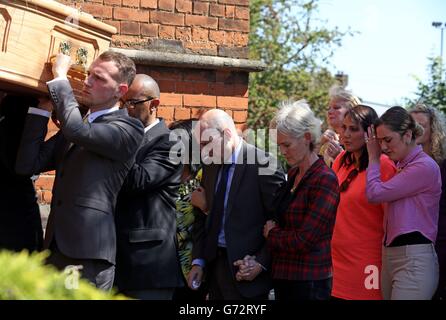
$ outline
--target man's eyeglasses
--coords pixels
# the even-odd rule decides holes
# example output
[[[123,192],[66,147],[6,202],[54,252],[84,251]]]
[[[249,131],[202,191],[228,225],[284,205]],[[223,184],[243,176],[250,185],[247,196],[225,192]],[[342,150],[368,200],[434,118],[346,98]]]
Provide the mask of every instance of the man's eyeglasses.
[[[139,104],[156,99],[155,97],[150,97],[150,96],[145,99],[138,100],[134,99],[130,99],[122,103],[125,108],[132,108]]]
[[[342,182],[339,188],[340,193],[341,192],[345,192],[348,188],[353,179],[355,179],[359,172],[357,169],[353,169],[348,175],[346,179]]]

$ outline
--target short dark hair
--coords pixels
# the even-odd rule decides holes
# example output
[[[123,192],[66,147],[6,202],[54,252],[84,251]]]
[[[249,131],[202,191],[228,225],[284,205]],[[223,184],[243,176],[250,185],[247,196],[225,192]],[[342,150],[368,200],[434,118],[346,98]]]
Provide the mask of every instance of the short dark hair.
[[[386,125],[391,131],[398,132],[402,137],[408,130],[412,130],[412,141],[423,134],[424,130],[412,117],[408,111],[402,107],[398,106],[394,106],[386,111],[375,123],[375,127],[382,125]]]
[[[115,80],[121,83],[125,82],[130,86],[135,78],[136,72],[136,68],[135,64],[132,59],[121,53],[108,50],[102,53],[98,58],[103,61],[113,61],[118,69],[118,74]]]

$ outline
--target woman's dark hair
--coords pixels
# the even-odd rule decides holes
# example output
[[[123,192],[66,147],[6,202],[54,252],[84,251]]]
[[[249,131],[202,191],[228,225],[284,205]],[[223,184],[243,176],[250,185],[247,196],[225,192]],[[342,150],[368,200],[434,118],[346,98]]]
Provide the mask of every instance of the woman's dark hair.
[[[386,111],[375,123],[375,128],[381,125],[386,125],[390,130],[399,133],[402,137],[408,130],[412,130],[412,141],[415,141],[415,139],[423,134],[424,129],[415,121],[407,110],[399,106],[394,106]]]
[[[378,116],[375,110],[369,106],[360,104],[348,111],[345,115],[345,117],[349,116],[354,122],[358,124],[362,127],[364,131],[367,131],[367,128],[378,120]],[[359,161],[359,172],[365,170],[368,166],[368,154],[366,145],[364,144],[362,148],[362,152]],[[340,161],[340,166],[348,167],[355,163],[352,152],[347,151],[342,157]]]
[[[183,158],[183,164],[188,166],[191,175],[194,177],[201,167],[201,164],[194,163],[193,158],[193,153],[192,155],[193,150],[192,146],[193,136],[192,132],[193,130],[193,122],[199,119],[189,119],[187,120],[179,120],[172,123],[169,125],[170,130],[182,129],[188,134],[185,138],[182,134],[182,138],[181,142],[184,142],[185,139],[187,139],[188,145],[185,149],[188,154],[182,156],[184,157],[188,156],[187,160]]]

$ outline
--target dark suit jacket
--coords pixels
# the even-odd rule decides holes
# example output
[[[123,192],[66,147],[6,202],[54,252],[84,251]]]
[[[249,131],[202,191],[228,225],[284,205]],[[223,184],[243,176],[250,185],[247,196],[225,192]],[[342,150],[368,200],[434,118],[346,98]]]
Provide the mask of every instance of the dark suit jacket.
[[[135,162],[126,179],[118,198],[116,217],[116,222],[118,241],[116,272],[116,284],[120,290],[140,290],[156,288],[169,288],[182,286],[181,272],[177,253],[176,240],[176,203],[182,170],[182,165],[173,163],[169,158],[169,151],[175,142],[169,140],[170,131],[162,121],[145,133],[143,142],[137,153]]]
[[[43,239],[43,232],[41,222],[39,209],[33,184],[29,176],[21,176],[16,174],[14,169],[16,160],[17,151],[19,146],[27,112],[29,105],[34,105],[38,102],[31,97],[7,95],[2,101],[0,107],[0,117],[2,117],[0,124],[0,249],[5,249],[19,251],[26,249],[30,251],[42,249]]]
[[[267,161],[267,155],[262,151],[244,142],[238,158],[231,185],[228,198],[224,229],[227,248],[228,263],[232,266],[234,261],[241,259],[246,255],[255,255],[258,262],[269,269],[270,257],[267,250],[265,238],[263,236],[263,229],[265,222],[275,216],[274,202],[276,194],[285,182],[283,171],[279,168],[268,175],[260,175],[259,170]],[[246,297],[253,297],[268,293],[271,287],[271,280],[268,272],[261,272],[252,282],[246,281],[239,282],[235,280],[235,274],[239,268],[232,267],[232,272],[234,282],[241,294]],[[202,184],[205,189],[208,208],[212,208],[216,180],[220,169],[220,165],[210,165],[203,168]],[[213,217],[212,213],[206,218],[204,235],[194,245],[193,258],[203,258],[204,241],[206,241],[206,233],[210,226],[210,221]],[[253,160],[255,155],[255,163],[248,165],[247,160]]]
[[[48,119],[38,115],[28,114],[16,165],[17,173],[29,174],[56,169],[51,208],[44,242],[48,246],[54,237],[60,251],[68,257],[80,259],[101,259],[114,263],[116,251],[116,236],[114,220],[114,212],[117,196],[125,178],[134,161],[134,155],[142,139],[143,127],[139,120],[129,117],[126,110],[121,110],[100,116],[91,124],[83,122],[78,106],[68,81],[62,80],[48,84],[50,94],[61,125],[61,131],[44,143]]]

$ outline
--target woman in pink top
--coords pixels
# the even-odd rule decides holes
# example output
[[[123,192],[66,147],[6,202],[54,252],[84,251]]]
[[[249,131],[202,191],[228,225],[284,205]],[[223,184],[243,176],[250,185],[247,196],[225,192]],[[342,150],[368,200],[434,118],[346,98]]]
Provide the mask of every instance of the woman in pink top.
[[[333,167],[340,184],[341,197],[337,212],[332,242],[333,276],[333,283],[332,296],[339,299],[359,300],[373,300],[382,299],[380,288],[381,252],[383,233],[383,225],[384,205],[369,203],[366,197],[366,169],[368,165],[368,155],[364,137],[367,128],[375,122],[378,118],[377,114],[370,106],[358,105],[346,113],[340,133],[345,149],[335,160]],[[392,177],[396,171],[395,165],[384,154],[381,158],[381,178],[385,181]]]
[[[366,191],[368,200],[373,203],[379,203],[388,202],[388,211],[384,218],[384,243],[382,261],[382,288],[383,298],[395,300],[402,299],[431,299],[437,287],[439,274],[438,260],[434,247],[438,226],[439,201],[441,194],[441,179],[439,165],[416,144],[416,138],[423,134],[423,130],[403,107],[392,107],[383,114],[377,123],[369,128],[365,137],[369,155],[369,166],[367,170],[367,182]],[[382,181],[380,174],[380,160],[381,150],[397,163],[397,174],[386,182]]]

